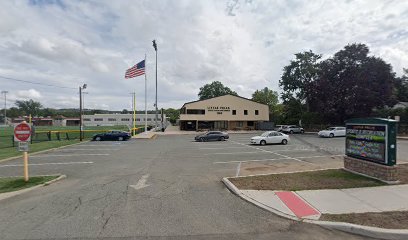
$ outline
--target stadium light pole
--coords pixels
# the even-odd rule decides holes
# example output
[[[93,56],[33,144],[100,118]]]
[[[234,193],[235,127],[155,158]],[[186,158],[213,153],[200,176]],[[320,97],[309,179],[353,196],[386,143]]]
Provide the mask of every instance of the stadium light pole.
[[[82,118],[82,113],[83,115],[82,110],[83,112],[82,105],[82,90],[87,88],[87,84],[83,84],[83,86],[80,86],[79,89],[79,97],[80,103],[79,101],[80,109],[80,120],[79,118],[80,124],[79,123],[80,127],[80,141],[84,140],[83,139],[83,135],[82,133],[83,127],[82,121],[83,123]]]
[[[6,105],[7,100],[6,96],[8,92],[9,91],[3,91],[0,93],[4,94],[4,124],[6,127],[7,123],[6,113],[6,109],[7,103]]]
[[[156,60],[156,64],[155,77],[156,77],[155,81],[156,85],[155,94],[155,132],[157,129],[157,122],[158,114],[157,97],[157,45],[156,40],[152,40],[153,46],[155,50]]]

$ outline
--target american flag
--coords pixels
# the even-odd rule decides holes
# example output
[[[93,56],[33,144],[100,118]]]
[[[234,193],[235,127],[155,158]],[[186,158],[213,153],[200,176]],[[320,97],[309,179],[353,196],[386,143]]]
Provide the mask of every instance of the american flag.
[[[125,78],[133,78],[145,74],[145,60],[143,60],[132,67],[128,69],[127,70],[125,74]]]

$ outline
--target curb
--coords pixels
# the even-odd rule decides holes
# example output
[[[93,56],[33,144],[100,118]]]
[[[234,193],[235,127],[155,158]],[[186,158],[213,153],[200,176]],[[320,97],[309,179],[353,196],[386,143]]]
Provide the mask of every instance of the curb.
[[[408,239],[408,229],[387,229],[375,227],[361,225],[343,222],[335,222],[323,221],[307,219],[300,219],[296,217],[286,214],[275,209],[265,205],[250,198],[241,193],[239,189],[235,185],[231,183],[227,177],[223,177],[222,181],[231,192],[243,199],[255,205],[256,206],[271,212],[281,217],[296,221],[316,224],[322,227],[329,229],[333,229],[358,235],[366,236],[379,239],[396,240],[403,240]]]
[[[30,155],[35,155],[46,152],[67,147],[80,144],[83,143],[91,141],[89,140],[85,140],[87,141],[78,142],[80,143],[75,143],[67,145],[54,148],[43,150],[36,152],[30,153]],[[0,163],[5,162],[16,159],[23,157],[21,156],[15,156],[13,157],[6,158],[4,159],[0,159]]]
[[[60,175],[59,177],[49,181],[42,184],[37,185],[29,188],[23,189],[17,191],[2,193],[0,195],[0,201],[3,200],[19,195],[23,194],[30,191],[34,190],[41,187],[47,186],[58,181],[63,179],[66,178],[66,175]]]

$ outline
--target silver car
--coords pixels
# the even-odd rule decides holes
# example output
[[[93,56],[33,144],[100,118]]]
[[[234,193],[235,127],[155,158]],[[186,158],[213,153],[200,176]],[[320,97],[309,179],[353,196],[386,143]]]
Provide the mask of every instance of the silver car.
[[[298,133],[304,133],[304,129],[303,128],[296,125],[289,125],[282,129],[283,134],[284,133],[291,133],[289,134]]]

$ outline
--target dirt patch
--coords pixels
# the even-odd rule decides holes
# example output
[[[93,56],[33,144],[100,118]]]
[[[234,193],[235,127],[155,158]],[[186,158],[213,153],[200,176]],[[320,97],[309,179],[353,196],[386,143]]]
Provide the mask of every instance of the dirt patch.
[[[396,229],[406,229],[408,225],[408,211],[396,211],[394,212],[368,213],[363,213],[341,214],[323,214],[319,220],[326,221],[346,222],[356,224],[383,228]]]
[[[237,188],[242,189],[265,190],[281,190],[294,191],[305,190],[328,189],[353,188],[360,187],[365,187],[382,186],[387,184],[377,180],[351,173],[341,169],[333,169],[329,170],[323,170],[304,172],[295,173],[275,174],[255,176],[248,177],[228,178]]]

